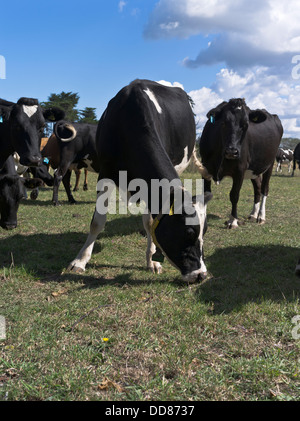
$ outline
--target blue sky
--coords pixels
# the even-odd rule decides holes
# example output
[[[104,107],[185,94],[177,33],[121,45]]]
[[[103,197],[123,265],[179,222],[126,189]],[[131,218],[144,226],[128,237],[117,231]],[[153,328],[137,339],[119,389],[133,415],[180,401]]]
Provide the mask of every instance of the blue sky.
[[[76,92],[80,95],[79,108],[95,107],[99,118],[111,98],[124,86],[136,78],[145,78],[157,81],[163,80],[183,87],[194,98],[199,130],[204,125],[206,113],[220,102],[235,97],[245,97],[250,108],[265,108],[281,117],[285,128],[285,135],[300,137],[300,80],[292,76],[292,58],[300,54],[300,6],[298,0],[291,0],[283,5],[281,0],[226,0],[104,0],[53,0],[49,2],[42,0],[13,0],[1,6],[0,23],[0,54],[5,60],[6,79],[1,78],[0,68],[0,97],[15,102],[21,96],[33,97],[45,102],[51,93]]]

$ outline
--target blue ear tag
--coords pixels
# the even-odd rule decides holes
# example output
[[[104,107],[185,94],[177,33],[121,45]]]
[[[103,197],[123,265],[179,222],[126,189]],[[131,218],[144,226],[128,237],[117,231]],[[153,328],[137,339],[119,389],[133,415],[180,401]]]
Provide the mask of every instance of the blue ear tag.
[[[43,161],[45,164],[49,164],[49,162],[50,162],[48,158],[44,158]]]
[[[210,121],[213,125],[215,122],[215,118],[212,114],[210,117]]]
[[[3,118],[4,117],[0,116],[0,123],[3,123]]]

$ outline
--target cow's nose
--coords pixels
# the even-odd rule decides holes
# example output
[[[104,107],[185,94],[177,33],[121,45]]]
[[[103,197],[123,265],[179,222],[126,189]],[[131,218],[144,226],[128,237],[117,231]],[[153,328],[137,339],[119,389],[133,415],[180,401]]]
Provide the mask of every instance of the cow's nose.
[[[227,147],[225,153],[226,153],[226,157],[230,159],[235,159],[239,157],[239,152],[237,148],[233,147]]]
[[[36,155],[32,155],[28,157],[21,157],[20,160],[20,164],[29,167],[36,167],[40,165],[42,161],[41,156]]]

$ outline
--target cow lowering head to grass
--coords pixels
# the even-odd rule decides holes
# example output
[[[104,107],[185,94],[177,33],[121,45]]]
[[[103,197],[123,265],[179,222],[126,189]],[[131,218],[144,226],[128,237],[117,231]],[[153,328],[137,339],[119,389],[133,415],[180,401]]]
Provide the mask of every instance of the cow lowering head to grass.
[[[265,110],[253,110],[249,109],[244,99],[232,99],[228,102],[223,102],[207,114],[208,120],[204,128],[200,141],[200,153],[203,164],[212,179],[218,183],[226,176],[233,178],[233,183],[230,195],[232,206],[231,216],[228,222],[229,229],[238,227],[237,205],[240,191],[244,179],[250,178],[254,188],[254,206],[249,218],[255,220],[260,223],[264,223],[266,218],[265,207],[269,189],[269,183],[276,155],[283,133],[283,129],[278,116],[270,114]],[[211,191],[211,181],[205,180],[205,191]]]
[[[42,160],[40,150],[40,142],[45,123],[45,120],[52,121],[56,121],[61,119],[65,116],[63,111],[55,107],[46,109],[42,109],[37,99],[25,98],[20,98],[17,103],[10,102],[0,99],[0,169],[2,167],[9,156],[16,151],[20,157],[20,164],[27,166],[38,166]]]
[[[147,250],[146,255],[147,267],[154,272],[161,272],[161,264],[152,258],[159,247],[163,254],[180,272],[185,280],[192,282],[206,274],[202,253],[203,236],[205,229],[205,205],[201,211],[192,202],[192,197],[187,197],[179,214],[173,214],[169,208],[167,213],[161,213],[161,207],[155,211],[151,210],[154,198],[150,187],[152,180],[178,181],[180,183],[179,175],[188,165],[192,158],[198,165],[199,170],[203,169],[195,155],[195,121],[189,98],[182,89],[163,86],[155,82],[144,80],[136,80],[124,88],[110,101],[99,122],[96,137],[96,144],[100,171],[98,184],[107,179],[111,180],[116,186],[120,187],[119,172],[125,172],[128,178],[128,185],[136,180],[142,180],[148,188],[148,194],[146,198],[148,213],[143,214],[143,221],[147,236]],[[92,253],[94,243],[98,235],[104,228],[106,220],[106,211],[98,211],[96,207],[87,240],[77,257],[68,265],[71,271],[84,271]],[[192,215],[194,219],[194,225],[189,224],[188,219]],[[99,190],[99,201],[104,192]],[[183,192],[182,187],[176,186],[179,192]]]
[[[17,213],[21,199],[26,197],[26,192],[25,188],[33,189],[43,185],[42,179],[34,178],[29,179],[21,177],[17,174],[13,157],[9,156],[0,171],[0,212],[1,216],[0,221],[0,226],[5,229],[13,229],[17,227]]]

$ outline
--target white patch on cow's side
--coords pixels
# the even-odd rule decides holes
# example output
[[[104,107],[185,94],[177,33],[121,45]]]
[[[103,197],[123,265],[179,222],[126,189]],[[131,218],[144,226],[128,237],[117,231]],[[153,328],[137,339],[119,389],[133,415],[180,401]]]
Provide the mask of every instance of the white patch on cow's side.
[[[181,163],[175,166],[175,169],[179,176],[180,175],[181,175],[186,168],[187,168],[189,164],[188,153],[188,149],[187,145],[184,149],[184,156]]]
[[[30,118],[31,117],[37,112],[38,106],[38,105],[29,106],[23,105],[23,110],[26,115]]]
[[[258,175],[254,174],[252,170],[246,170],[244,174],[244,179],[254,179],[258,177]]]
[[[154,103],[155,107],[159,114],[162,114],[162,109],[159,104],[153,92],[148,88],[149,89],[145,90],[144,91],[152,102]]]

